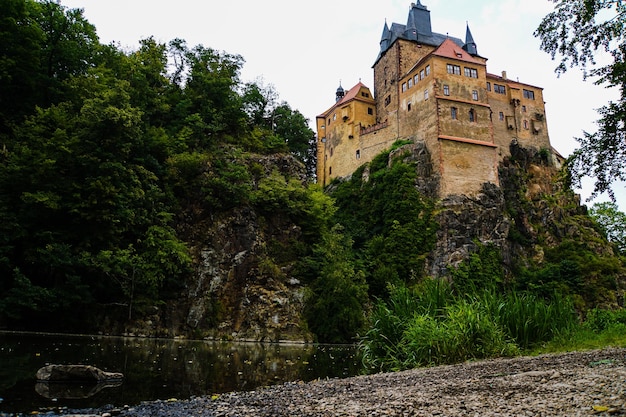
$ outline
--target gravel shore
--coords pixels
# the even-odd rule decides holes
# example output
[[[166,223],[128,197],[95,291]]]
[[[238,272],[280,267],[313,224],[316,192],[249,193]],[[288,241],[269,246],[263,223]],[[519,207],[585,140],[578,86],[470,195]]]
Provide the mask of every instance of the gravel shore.
[[[591,351],[532,357],[505,358],[397,372],[330,380],[319,380],[307,383],[293,382],[248,392],[240,392],[181,400],[156,401],[121,409],[100,410],[92,413],[73,413],[84,415],[137,417],[266,416],[496,416],[561,416],[626,415],[626,349],[604,349]]]

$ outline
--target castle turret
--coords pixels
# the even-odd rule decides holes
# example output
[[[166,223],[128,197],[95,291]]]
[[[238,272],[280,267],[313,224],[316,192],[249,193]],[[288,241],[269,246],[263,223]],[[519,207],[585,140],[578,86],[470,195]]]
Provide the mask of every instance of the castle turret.
[[[380,44],[380,52],[382,53],[386,51],[389,47],[391,42],[391,31],[390,31],[386,21],[385,22],[385,23],[381,37]]]
[[[415,16],[411,9],[411,12],[409,13],[405,31],[404,36],[409,40],[413,40],[417,41],[418,37],[418,32],[415,20]]]
[[[341,85],[341,82],[340,84],[336,91],[336,102],[339,102],[345,95],[345,91]]]
[[[474,40],[468,24],[467,23],[466,33],[465,46],[464,44],[463,49],[467,52],[472,55],[478,55],[477,48],[476,44]]]

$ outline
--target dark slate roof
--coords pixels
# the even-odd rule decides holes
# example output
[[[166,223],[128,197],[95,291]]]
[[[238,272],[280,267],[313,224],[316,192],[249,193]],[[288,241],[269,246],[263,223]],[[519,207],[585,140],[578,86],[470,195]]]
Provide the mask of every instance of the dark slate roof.
[[[431,36],[418,35],[417,43],[438,47],[447,39],[449,39],[456,43],[459,47],[463,48],[466,44],[460,38],[452,37],[451,36],[432,32]],[[385,42],[386,46],[384,49],[381,41],[381,50],[375,62],[379,60],[383,53],[387,51],[392,44],[398,39],[411,40],[405,35],[406,29],[406,25],[396,23],[392,23],[390,30],[389,40]]]
[[[450,39],[462,48],[466,46],[466,42],[461,39],[447,35],[431,32],[430,13],[427,8],[417,1],[412,7],[409,13],[406,25],[393,22],[389,29],[386,21],[381,38],[380,45],[380,51],[375,63],[379,60],[382,55],[387,51],[396,40],[401,39],[415,41],[421,44],[437,47],[441,45],[446,39]],[[469,50],[471,54],[476,47],[468,27],[466,35],[469,33],[469,38],[474,48]]]

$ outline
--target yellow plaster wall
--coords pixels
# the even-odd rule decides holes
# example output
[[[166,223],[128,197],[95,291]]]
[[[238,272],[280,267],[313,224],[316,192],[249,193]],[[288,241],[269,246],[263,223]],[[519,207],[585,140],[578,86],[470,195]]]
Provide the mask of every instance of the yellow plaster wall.
[[[543,93],[541,88],[509,80],[495,76],[491,76],[486,80],[491,83],[492,91],[487,93],[492,112],[493,128],[495,141],[499,146],[500,159],[510,155],[509,147],[512,140],[517,140],[524,146],[539,149],[551,147],[549,138]],[[506,94],[499,94],[494,92],[494,84],[506,85]],[[523,93],[525,89],[534,93],[535,99],[525,98]],[[499,119],[502,112],[504,120]],[[526,121],[526,128],[523,122]]]
[[[362,127],[376,125],[376,113],[375,102],[369,89],[361,87],[354,98],[345,103],[339,102],[325,113],[316,118],[318,140],[317,145],[317,153],[318,157],[317,172],[318,183],[327,184],[334,178],[348,176],[357,168],[365,162],[369,162],[363,149],[364,145],[360,134]]]
[[[477,194],[481,191],[483,183],[487,182],[498,184],[496,147],[490,146],[483,146],[451,140],[441,139],[439,143],[439,150],[438,154],[440,162],[441,180],[441,188],[440,192],[442,196],[456,194],[462,194],[472,196]]]

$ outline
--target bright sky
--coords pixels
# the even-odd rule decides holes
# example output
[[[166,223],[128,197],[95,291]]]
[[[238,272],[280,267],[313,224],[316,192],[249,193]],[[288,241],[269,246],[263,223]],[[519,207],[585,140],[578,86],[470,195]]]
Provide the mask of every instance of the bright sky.
[[[213,49],[241,55],[245,60],[241,81],[254,81],[260,77],[265,85],[273,85],[281,100],[298,110],[314,125],[315,117],[333,104],[335,91],[340,82],[346,90],[361,81],[373,90],[373,63],[379,51],[379,43],[385,21],[405,24],[412,0],[319,0],[312,2],[289,0],[242,1],[238,0],[179,0],[174,2],[161,0],[61,0],[61,4],[70,8],[82,8],[87,19],[96,26],[101,43],[115,42],[128,49],[136,49],[140,39],[152,36],[158,41],[166,43],[175,38],[183,38],[190,47],[200,44]],[[552,10],[553,3],[548,0],[421,0],[430,11],[433,31],[464,39],[467,21],[481,56],[488,58],[487,69],[496,75],[506,70],[509,78],[544,88],[548,129],[553,146],[564,156],[568,156],[578,145],[574,138],[582,136],[583,131],[593,132],[598,115],[595,110],[618,96],[617,92],[593,85],[591,81],[583,82],[581,72],[575,68],[558,78],[554,72],[557,63],[539,49],[540,41],[532,35],[543,17]],[[621,210],[626,211],[626,189],[621,185],[615,188]],[[590,192],[590,185],[585,185],[581,191],[583,202]]]

